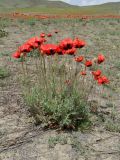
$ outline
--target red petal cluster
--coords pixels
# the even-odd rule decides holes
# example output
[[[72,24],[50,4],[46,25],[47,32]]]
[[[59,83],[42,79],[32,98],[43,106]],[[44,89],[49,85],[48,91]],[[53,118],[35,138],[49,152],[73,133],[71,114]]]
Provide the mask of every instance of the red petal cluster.
[[[85,41],[81,40],[78,38],[76,38],[73,42],[74,47],[77,48],[81,48],[85,46],[86,45]]]
[[[98,71],[93,71],[92,73],[93,75],[95,80],[97,80],[98,84],[105,84],[109,83],[109,81],[107,77],[105,76],[101,76],[101,72],[102,74],[101,70],[96,70]]]
[[[18,48],[18,49],[12,56],[15,58],[20,58],[22,54],[23,56],[24,54],[24,56],[33,49],[35,49],[39,47],[40,45],[46,41],[44,38],[42,38],[35,36],[37,37],[33,37],[28,40],[22,45]]]
[[[26,53],[31,51],[32,49],[30,45],[26,43],[24,44],[21,46],[20,46],[18,50],[20,51],[18,52],[24,53],[22,52],[26,52]]]
[[[58,45],[57,48],[56,53],[59,55],[64,55],[65,53]]]
[[[109,83],[109,81],[107,77],[105,76],[100,76],[97,81],[98,81],[98,84],[102,85],[100,84],[105,84]]]
[[[40,36],[42,38],[46,37],[45,36],[45,33],[41,33]]]
[[[63,40],[62,40],[59,45],[61,49],[66,50],[74,48],[73,47],[73,40],[71,38],[67,38]]]
[[[28,44],[33,48],[39,48],[37,47],[46,41],[44,38],[34,37],[30,39],[27,41],[27,45]]]
[[[67,50],[66,50],[65,54],[72,55],[74,55],[76,51],[76,48],[72,48]]]
[[[52,55],[54,55],[56,53],[57,49],[57,45],[53,44],[42,44],[40,47],[40,49],[41,53],[47,55],[47,56]]]
[[[99,53],[97,60],[98,64],[99,64],[105,61],[105,59],[104,55],[100,54]]]
[[[96,70],[98,71],[93,71],[92,73],[94,77],[95,80],[97,80],[101,74],[101,70]]]
[[[81,48],[85,46],[86,44],[84,41],[78,38],[76,38],[73,40],[70,38],[66,38],[61,41],[60,42],[58,45],[54,44],[47,44],[43,43],[46,42],[45,36],[50,37],[53,35],[50,33],[48,34],[42,33],[41,32],[40,37],[33,37],[27,40],[24,44],[20,46],[16,52],[11,55],[15,58],[19,58],[26,55],[28,53],[32,50],[39,48],[40,53],[48,56],[53,55],[57,53],[59,55],[65,55],[63,54],[70,55],[75,55],[77,48]],[[79,73],[84,76],[87,74],[86,71],[87,68],[85,67],[91,67],[94,63],[99,64],[100,64],[105,61],[105,59],[104,55],[100,54],[99,54],[97,58],[95,58],[92,60],[86,60],[85,57],[82,56],[74,57],[74,60],[77,62],[83,62],[85,68],[84,70]],[[93,74],[94,78],[98,83],[99,84],[106,84],[110,82],[107,77],[100,74],[102,74],[101,70],[95,70],[97,71],[92,71],[92,76]],[[69,84],[69,81],[66,81],[67,84]],[[58,31],[55,31],[55,33],[58,33]]]
[[[82,48],[85,44],[83,41],[78,39],[78,38],[74,40],[73,40],[70,38],[65,38],[67,39],[63,39],[59,44],[59,48],[62,50],[62,54],[74,55],[76,52],[76,48]]]
[[[47,33],[47,37],[52,37],[52,34],[50,32],[48,35]]]
[[[78,56],[80,57],[75,57],[75,61],[78,62],[82,62],[84,58],[83,56]]]
[[[85,66],[88,67],[92,66],[92,61],[88,60],[85,62]]]
[[[16,58],[20,58],[21,54],[19,51],[17,51],[11,55],[13,56],[11,57]]]

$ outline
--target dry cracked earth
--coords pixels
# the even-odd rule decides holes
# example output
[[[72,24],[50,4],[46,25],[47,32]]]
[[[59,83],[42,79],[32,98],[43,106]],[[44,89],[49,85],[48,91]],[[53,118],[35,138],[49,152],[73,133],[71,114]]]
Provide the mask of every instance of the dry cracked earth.
[[[48,20],[44,21],[25,21],[15,20],[13,21],[1,19],[0,23],[4,30],[9,33],[7,37],[0,38],[0,67],[6,69],[10,74],[4,78],[0,78],[0,160],[120,160],[120,82],[120,44],[120,20],[96,20],[85,23],[78,20],[71,20],[67,21],[63,20],[57,22]],[[59,133],[54,130],[43,130],[41,126],[35,126],[34,121],[29,112],[28,107],[25,105],[19,80],[21,72],[19,63],[15,62],[10,58],[11,54],[16,50],[17,46],[21,44],[30,37],[34,35],[38,35],[42,32],[53,31],[56,29],[60,31],[59,35],[64,37],[73,36],[79,36],[87,41],[88,45],[87,49],[85,51],[93,54],[101,51],[106,54],[107,59],[105,68],[111,81],[110,87],[104,89],[104,92],[101,97],[97,94],[91,96],[97,104],[98,109],[97,114],[93,114],[92,119],[93,124],[90,130],[85,131],[59,132]]]

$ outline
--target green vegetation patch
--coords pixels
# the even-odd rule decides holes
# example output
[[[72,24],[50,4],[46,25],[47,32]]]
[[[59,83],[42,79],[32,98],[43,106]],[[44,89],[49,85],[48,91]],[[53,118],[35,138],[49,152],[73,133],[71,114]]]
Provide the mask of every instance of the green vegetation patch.
[[[0,29],[0,38],[5,37],[9,36],[8,35],[8,32],[7,32],[2,29]]]
[[[10,74],[8,70],[6,68],[0,67],[0,79],[2,79],[8,77]]]

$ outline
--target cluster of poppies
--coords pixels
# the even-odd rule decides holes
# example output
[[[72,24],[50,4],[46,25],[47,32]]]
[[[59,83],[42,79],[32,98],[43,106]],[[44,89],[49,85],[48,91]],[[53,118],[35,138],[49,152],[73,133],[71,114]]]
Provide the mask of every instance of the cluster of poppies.
[[[81,48],[85,46],[85,42],[84,41],[79,39],[80,38],[76,38],[73,40],[70,38],[63,39],[60,43],[56,45],[57,44],[49,44],[45,43],[46,41],[45,36],[48,37],[52,37],[52,34],[50,33],[48,34],[42,33],[41,32],[40,37],[35,37],[31,38],[25,42],[22,46],[20,46],[16,52],[12,55],[15,58],[19,58],[23,56],[27,56],[25,55],[34,49],[37,49],[37,47],[42,55],[46,55],[48,56],[53,55],[57,53],[58,55],[62,55],[66,54],[71,55],[75,55],[75,54],[77,50],[77,48]],[[56,35],[58,32],[59,31],[55,31]]]
[[[85,65],[85,71],[83,71],[82,70],[81,75],[86,75],[86,67],[90,67],[94,64],[96,64],[94,63],[100,64],[105,61],[105,59],[104,55],[100,54],[99,54],[97,58],[95,58],[92,60],[85,60],[85,58],[83,56],[75,57],[75,61],[78,62],[83,62]],[[92,75],[93,75],[95,80],[97,80],[98,84],[105,84],[109,83],[109,81],[107,77],[103,75],[102,74],[101,70],[95,70],[97,71],[92,71]]]
[[[85,75],[84,76],[88,73],[86,73],[86,68],[89,67],[93,66],[96,62],[96,64],[100,64],[105,61],[105,59],[104,55],[100,54],[99,54],[97,58],[95,58],[92,60],[87,60],[84,56],[80,56],[76,57],[77,50],[78,48],[82,48],[86,45],[85,41],[82,40],[78,38],[75,38],[74,40],[70,38],[66,38],[61,41],[57,44],[50,44],[46,43],[47,41],[45,37],[52,37],[52,35],[50,32],[49,34],[41,33],[39,37],[35,37],[31,38],[27,41],[21,46],[18,49],[12,56],[15,58],[25,57],[29,52],[35,49],[38,49],[41,55],[44,56],[52,56],[56,54],[61,55],[73,55],[74,59],[77,62],[75,63],[80,63],[80,62],[84,64],[85,66],[85,70],[81,72],[81,75]],[[109,83],[109,81],[107,77],[102,75],[101,70],[95,70],[97,71],[92,71],[92,75],[93,75],[95,80],[97,80],[98,84],[105,84]],[[59,31],[55,31],[56,35],[58,32]]]
[[[12,54],[14,55],[11,55],[15,58],[20,58],[24,56],[25,57],[27,53],[28,53],[34,49],[37,49],[42,43],[46,41],[45,39],[41,37],[42,38],[36,37],[32,37],[34,38],[31,38],[21,46],[20,46],[16,52]]]
[[[60,41],[60,43],[56,45],[54,44],[43,44],[40,46],[40,50],[42,54],[49,56],[49,55],[53,55],[57,53],[59,55],[65,55],[63,54],[71,55],[75,55],[75,54],[77,50],[77,48],[81,48],[85,46],[85,42],[84,41],[77,38],[76,37],[73,41],[71,38],[65,38],[67,39],[62,39],[64,40]]]
[[[102,74],[101,70],[96,70],[98,71],[93,71],[92,73],[93,75],[95,80],[97,80],[98,84],[105,84],[109,83],[109,81],[107,77],[103,75],[100,74]]]
[[[28,53],[33,50],[36,49],[40,48],[41,45],[46,42],[45,36],[48,37],[52,37],[52,35],[50,32],[49,34],[41,33],[39,37],[37,36],[33,37],[29,39],[23,44],[18,48],[16,52],[12,54],[12,57],[17,58],[25,57],[27,54]],[[58,31],[57,30],[53,32],[55,32],[57,35]]]

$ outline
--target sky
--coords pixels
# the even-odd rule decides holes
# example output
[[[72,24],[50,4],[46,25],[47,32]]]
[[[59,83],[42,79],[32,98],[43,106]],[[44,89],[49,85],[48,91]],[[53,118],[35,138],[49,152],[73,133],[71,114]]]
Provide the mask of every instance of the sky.
[[[84,6],[91,5],[93,5],[100,4],[110,2],[120,2],[120,0],[60,0],[74,5]],[[53,1],[54,1],[55,0],[53,0]]]

